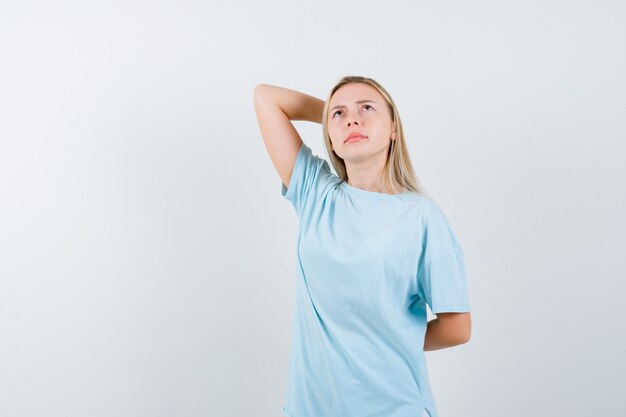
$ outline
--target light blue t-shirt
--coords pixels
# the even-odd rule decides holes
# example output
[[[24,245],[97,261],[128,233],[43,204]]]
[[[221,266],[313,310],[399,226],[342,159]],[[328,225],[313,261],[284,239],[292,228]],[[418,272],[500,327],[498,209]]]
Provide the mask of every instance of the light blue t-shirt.
[[[282,182],[282,195],[293,204],[299,221],[296,252],[298,272],[286,393],[283,410],[289,417],[422,417],[426,411],[433,417],[438,414],[431,388],[423,349],[427,320],[426,303],[433,312],[470,312],[470,307],[462,248],[441,209],[423,194],[411,192],[395,195],[369,191],[350,186],[331,171],[328,162],[315,155],[304,142],[297,157],[288,188]]]

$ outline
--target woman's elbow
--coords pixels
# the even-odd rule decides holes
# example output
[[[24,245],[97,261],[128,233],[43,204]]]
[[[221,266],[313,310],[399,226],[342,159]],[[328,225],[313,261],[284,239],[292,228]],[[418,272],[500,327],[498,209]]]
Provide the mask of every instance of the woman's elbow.
[[[468,342],[471,338],[471,315],[468,311],[467,313],[439,313],[438,316],[448,329],[448,333],[455,344],[463,344]]]
[[[460,343],[458,344],[463,344],[469,342],[471,338],[471,329],[469,326],[467,329],[463,329],[463,331],[461,332]]]

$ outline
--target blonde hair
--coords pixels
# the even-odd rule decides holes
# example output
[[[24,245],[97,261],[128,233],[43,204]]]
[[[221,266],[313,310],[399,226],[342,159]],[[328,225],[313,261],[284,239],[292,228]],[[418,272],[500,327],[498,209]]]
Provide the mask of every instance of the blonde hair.
[[[395,140],[391,140],[387,157],[383,171],[379,181],[379,187],[384,190],[390,191],[395,194],[407,191],[421,193],[432,198],[423,186],[414,171],[405,142],[402,124],[397,107],[390,95],[379,83],[370,78],[359,76],[343,76],[331,90],[324,105],[322,119],[323,133],[326,149],[332,164],[339,177],[344,181],[348,181],[347,171],[344,160],[334,152],[328,131],[327,115],[330,101],[335,92],[340,88],[351,83],[360,83],[369,85],[375,88],[385,99],[391,115],[396,134]]]

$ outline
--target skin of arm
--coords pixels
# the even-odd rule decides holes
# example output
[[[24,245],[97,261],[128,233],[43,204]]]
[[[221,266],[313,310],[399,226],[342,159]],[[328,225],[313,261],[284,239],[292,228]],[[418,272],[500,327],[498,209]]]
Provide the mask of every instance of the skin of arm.
[[[441,349],[458,345],[468,342],[471,336],[471,315],[469,312],[463,313],[456,313],[452,312],[444,313],[436,313],[437,318],[432,320],[427,323],[427,327],[424,344],[424,351],[429,351]]]
[[[255,87],[254,98],[256,103],[262,103],[266,104],[271,103],[275,105],[291,120],[299,120],[308,121],[320,124],[322,123],[322,115],[325,102],[317,98],[298,91],[278,86],[267,84],[259,84]]]

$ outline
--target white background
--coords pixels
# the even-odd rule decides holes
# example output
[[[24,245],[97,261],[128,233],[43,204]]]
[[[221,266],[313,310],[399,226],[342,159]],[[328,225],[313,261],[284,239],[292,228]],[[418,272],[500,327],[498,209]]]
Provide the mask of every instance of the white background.
[[[440,417],[623,416],[626,367],[625,239],[626,179],[626,5],[620,1],[416,1],[280,2],[125,1],[61,2],[4,1],[0,7],[0,417],[201,416],[282,416],[295,277],[295,243],[297,220],[264,147],[254,113],[252,94],[256,83],[279,84],[323,99],[342,75],[364,75],[376,79],[392,94],[399,108],[416,174],[442,207],[464,247],[472,307],[472,340],[467,344],[426,354]],[[305,142],[325,158],[320,124],[295,122]]]

